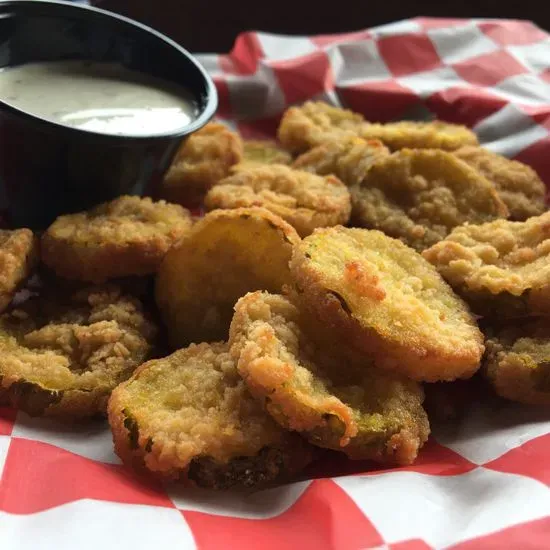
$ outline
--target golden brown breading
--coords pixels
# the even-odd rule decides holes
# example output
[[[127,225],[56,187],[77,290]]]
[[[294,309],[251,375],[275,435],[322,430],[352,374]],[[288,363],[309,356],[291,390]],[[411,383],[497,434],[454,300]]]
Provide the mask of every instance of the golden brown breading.
[[[350,187],[359,184],[365,177],[369,169],[374,163],[390,154],[388,149],[378,140],[366,140],[356,137],[345,137],[327,142],[315,147],[299,156],[293,164],[294,168],[322,175],[334,174]]]
[[[231,171],[237,170],[243,167],[246,168],[251,164],[282,164],[289,165],[292,161],[292,155],[280,146],[277,142],[269,140],[245,140],[243,158],[242,162],[232,167]]]
[[[265,208],[282,218],[293,226],[302,237],[310,234],[316,228],[348,223],[351,211],[351,201],[349,192],[345,185],[335,176],[321,176],[293,169],[284,165],[273,164],[273,165],[254,166],[244,169],[225,179],[211,189],[204,200],[208,210],[220,208],[225,209],[256,206]]]
[[[3,312],[9,305],[17,289],[31,273],[34,268],[37,264],[39,259],[38,242],[30,229],[18,229],[16,230],[0,230],[0,312]]]
[[[122,295],[115,285],[84,289],[67,296],[65,288],[46,289],[17,308],[0,317],[0,390],[13,405],[32,415],[59,416],[71,419],[105,413],[109,393],[151,354],[157,329],[145,316],[140,302],[133,297]]]
[[[278,137],[284,147],[294,153],[300,153],[326,142],[354,136],[369,140],[374,139],[381,141],[392,150],[407,148],[432,148],[448,150],[455,150],[466,145],[478,145],[477,136],[464,126],[437,121],[427,122],[405,121],[383,124],[365,122],[362,115],[321,102],[308,101],[299,107],[291,107],[283,115],[278,131]]]
[[[455,290],[465,298],[477,313],[491,317],[519,317],[534,314],[550,316],[550,211],[540,216],[533,217],[524,222],[516,222],[501,220],[479,225],[467,225],[457,228],[443,241],[437,243],[422,254],[432,263]]]
[[[467,222],[481,223],[505,216],[509,213],[491,183],[466,163],[447,152],[436,150],[414,150],[404,149],[375,163],[370,169],[360,185],[352,188],[353,223],[362,227],[380,230],[392,237],[398,238],[415,249],[422,250],[442,239],[455,227]]]
[[[282,286],[290,282],[290,272],[288,266],[293,247],[300,239],[294,228],[277,216],[262,208],[241,209],[213,211],[200,220],[182,242],[167,255],[159,271],[156,282],[156,300],[167,327],[173,348],[182,347],[191,343],[226,340],[235,302],[248,291],[264,289],[279,293]]]
[[[412,249],[378,231],[350,228],[336,227],[317,230],[295,247],[290,265],[296,293],[301,297],[301,302],[332,328],[342,340],[372,356],[377,366],[399,372],[417,380],[439,381],[471,377],[479,367],[483,350],[483,338],[467,306],[451,289],[432,266]]]
[[[116,452],[127,465],[150,471],[158,477],[182,481],[190,481],[199,486],[221,489],[244,487],[250,488],[284,480],[304,467],[312,458],[311,448],[300,438],[281,429],[252,397],[240,377],[225,344],[202,344],[182,349],[167,357],[150,361],[141,366],[130,379],[115,389],[109,403],[109,420],[113,433]]]
[[[243,160],[243,144],[239,135],[231,131],[223,124],[211,122],[187,138],[183,143],[165,177],[160,193],[161,197],[169,201],[187,206],[193,206],[202,199],[208,190],[220,180],[229,175],[231,167]]]
[[[282,118],[278,130],[278,138],[284,148],[293,153],[301,153],[317,145],[347,136],[352,137],[358,135],[362,127],[366,124],[364,118],[359,114],[321,102],[307,101],[303,105],[288,108]]]
[[[490,181],[494,184],[500,197],[506,205],[510,213],[510,219],[514,221],[523,221],[530,217],[542,214],[546,210],[545,203],[546,187],[532,168],[520,162],[511,160],[481,147],[467,146],[456,150],[455,155],[479,171]]]
[[[154,202],[148,197],[122,196],[112,201],[98,206],[90,211],[66,215],[58,217],[42,236],[41,249],[43,262],[59,275],[71,279],[99,283],[114,278],[135,275],[143,275],[156,272],[163,258],[170,248],[188,232],[192,224],[189,212],[180,206],[162,201]]]
[[[541,405],[550,405],[550,324],[547,319],[539,318],[520,323],[515,322],[493,327],[487,329],[487,350],[484,362],[483,372],[495,390],[497,394],[508,399],[528,404]]]
[[[439,149],[452,151],[466,145],[478,145],[478,140],[475,134],[465,126],[447,123],[442,121],[421,122],[417,121],[402,121],[384,124],[370,124],[361,130],[360,136],[365,139],[378,139],[393,151],[406,148],[417,149]]]
[[[231,353],[238,362],[238,368],[252,394],[264,404],[266,409],[284,428],[297,431],[318,446],[342,451],[354,459],[370,459],[385,463],[411,464],[429,434],[428,419],[422,407],[423,393],[419,384],[400,376],[380,371],[372,367],[367,356],[363,358],[360,378],[350,381],[344,356],[335,355],[328,360],[333,362],[325,368],[327,357],[324,347],[309,339],[301,325],[302,317],[296,307],[285,297],[261,292],[249,293],[237,302],[230,332]]]

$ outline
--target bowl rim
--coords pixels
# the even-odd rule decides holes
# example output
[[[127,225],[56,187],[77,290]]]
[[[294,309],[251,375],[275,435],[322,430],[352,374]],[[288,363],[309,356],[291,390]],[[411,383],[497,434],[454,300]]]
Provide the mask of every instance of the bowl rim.
[[[201,113],[190,123],[178,129],[162,133],[134,135],[130,134],[113,134],[97,132],[69,126],[46,119],[16,107],[0,99],[0,104],[2,108],[18,116],[31,119],[33,123],[38,124],[49,129],[91,139],[100,139],[123,143],[128,141],[143,143],[171,139],[183,138],[201,128],[215,115],[218,107],[218,96],[216,88],[212,79],[206,70],[200,63],[193,54],[173,40],[153,28],[132,19],[107,10],[88,5],[59,0],[0,0],[0,10],[15,9],[20,6],[28,6],[29,8],[47,12],[49,6],[57,7],[61,6],[82,13],[93,13],[102,17],[116,21],[134,28],[140,32],[152,35],[183,55],[197,70],[205,82],[206,94],[206,103]]]

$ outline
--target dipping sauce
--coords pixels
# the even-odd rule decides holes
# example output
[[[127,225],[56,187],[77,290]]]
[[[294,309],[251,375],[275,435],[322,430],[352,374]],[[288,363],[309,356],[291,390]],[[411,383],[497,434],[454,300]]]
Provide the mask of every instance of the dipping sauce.
[[[197,117],[198,111],[194,98],[182,87],[146,74],[130,70],[119,64],[84,61],[55,61],[32,63],[0,70],[0,99],[17,108],[44,119],[64,125],[98,133],[131,136],[141,136],[167,133],[184,127]]]

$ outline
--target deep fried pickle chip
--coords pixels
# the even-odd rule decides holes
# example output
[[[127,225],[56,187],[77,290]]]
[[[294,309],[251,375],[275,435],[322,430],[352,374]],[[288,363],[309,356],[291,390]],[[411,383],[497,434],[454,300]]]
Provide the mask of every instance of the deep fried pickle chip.
[[[530,218],[524,222],[516,222],[501,220],[479,225],[467,225],[457,228],[445,239],[423,252],[424,257],[433,264],[453,288],[469,302],[473,310],[482,315],[494,318],[501,317],[520,317],[534,314],[550,316],[550,211],[542,215]]]
[[[61,276],[71,279],[99,283],[113,278],[137,275],[144,275],[156,272],[165,254],[190,229],[192,222],[189,212],[180,206],[162,201],[154,202],[148,197],[122,196],[112,201],[101,205],[89,211],[58,217],[42,237],[41,249],[43,262]]]
[[[417,149],[439,149],[451,151],[467,145],[478,145],[476,134],[464,126],[438,121],[423,122],[419,121],[401,121],[384,124],[369,124],[361,130],[360,136],[365,139],[376,139],[381,141],[393,151],[406,148]]]
[[[30,229],[18,229],[16,230],[0,230],[0,312],[2,312],[7,308],[19,286],[27,279],[38,262],[38,242]]]
[[[294,153],[300,153],[326,142],[354,136],[369,140],[374,139],[381,141],[392,150],[407,148],[428,148],[454,150],[466,145],[478,145],[477,136],[464,126],[437,121],[427,122],[406,121],[383,124],[366,122],[362,115],[321,102],[310,102],[298,107],[291,107],[283,115],[278,131],[278,137],[284,147]]]
[[[545,197],[546,189],[544,184],[532,168],[520,162],[511,160],[481,147],[467,146],[456,150],[455,155],[479,171],[490,181],[494,184],[500,197],[506,205],[510,213],[510,219],[514,221],[523,221],[530,217],[542,214],[545,210]]]
[[[288,264],[294,246],[301,240],[292,226],[263,208],[242,209],[213,211],[200,220],[182,242],[167,255],[159,271],[156,282],[156,300],[167,327],[171,343],[174,348],[186,346],[190,343],[211,342],[226,339],[233,312],[233,307],[237,299],[249,291],[261,289],[277,292],[291,280]]]
[[[404,149],[375,163],[370,169],[361,184],[352,189],[353,212],[352,216],[354,224],[366,228],[380,230],[392,237],[401,239],[404,243],[418,250],[422,250],[446,237],[453,228],[467,222],[474,223],[483,223],[508,214],[507,208],[498,196],[494,186],[477,171],[450,153],[436,150],[414,150]]]
[[[115,285],[81,289],[68,297],[64,288],[44,290],[44,294],[32,297],[18,307],[0,317],[0,391],[13,405],[32,415],[72,418],[88,417],[105,413],[108,397],[116,386],[131,375],[135,368],[148,358],[153,348],[157,327],[145,316],[140,302],[135,298],[122,294]]]
[[[451,289],[432,266],[419,254],[399,241],[391,238],[378,231],[350,228],[337,227],[317,230],[295,247],[290,266],[296,291],[307,308],[332,327],[342,340],[372,356],[378,367],[402,373],[416,380],[439,381],[470,377],[479,367],[483,350],[483,337],[467,306]]]
[[[423,393],[419,384],[398,375],[381,371],[370,366],[368,357],[364,358],[360,378],[352,381],[348,379],[344,355],[335,355],[329,361],[322,345],[317,346],[302,328],[303,318],[296,307],[286,297],[260,292],[248,294],[237,302],[230,332],[231,353],[238,362],[238,368],[252,394],[264,403],[266,409],[284,428],[297,431],[318,446],[342,451],[354,459],[370,459],[386,463],[411,464],[429,434],[428,418],[422,407]]]
[[[372,165],[379,160],[389,155],[389,149],[378,140],[366,140],[356,137],[344,137],[339,139],[332,140],[315,147],[299,156],[293,163],[294,168],[322,175],[334,174],[350,187],[361,183]]]
[[[203,343],[180,350],[165,358],[150,361],[141,366],[130,379],[115,389],[109,403],[109,420],[113,433],[116,452],[125,463],[138,469],[149,471],[162,478],[192,482],[198,486],[225,489],[240,487],[252,488],[284,480],[303,468],[312,458],[311,448],[299,436],[284,431],[267,415],[249,393],[238,373],[225,344],[218,343],[210,344]]]
[[[538,318],[519,324],[517,322],[488,327],[486,331],[487,338],[486,343],[487,351],[484,359],[483,372],[495,390],[497,394],[505,398],[527,404],[540,405],[550,405],[550,325],[546,319]]]
[[[209,191],[205,199],[205,204],[208,210],[220,208],[224,209],[259,206],[267,209],[282,218],[293,226],[301,236],[309,235],[316,227],[328,227],[348,222],[351,211],[351,201],[349,192],[345,185],[335,176],[320,176],[288,167],[284,165],[275,164],[272,165],[255,166],[242,170],[223,180]]]
[[[243,160],[243,144],[240,136],[221,123],[211,122],[187,138],[183,143],[165,177],[161,191],[161,197],[169,201],[187,206],[193,205],[200,201],[211,187],[230,173],[230,168]]]
[[[346,137],[351,137],[359,135],[361,129],[366,123],[362,115],[321,102],[307,101],[303,105],[288,108],[283,115],[278,130],[278,138],[284,148],[294,153],[301,153],[313,147],[332,140]]]
[[[241,163],[232,167],[230,171],[238,170],[242,168],[246,168],[250,165],[280,164],[289,165],[292,161],[292,155],[280,146],[277,142],[269,140],[244,140],[244,146],[243,159]]]

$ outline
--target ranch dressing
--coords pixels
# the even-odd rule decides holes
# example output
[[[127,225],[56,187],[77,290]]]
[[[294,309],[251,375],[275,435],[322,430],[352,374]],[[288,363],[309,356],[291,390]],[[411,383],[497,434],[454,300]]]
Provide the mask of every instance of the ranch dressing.
[[[154,77],[127,69],[120,64],[72,61],[37,62],[0,70],[0,99],[17,108],[44,119],[64,125],[98,133],[133,136],[155,135],[177,130],[189,124],[197,116],[197,106],[190,93],[176,85]]]

